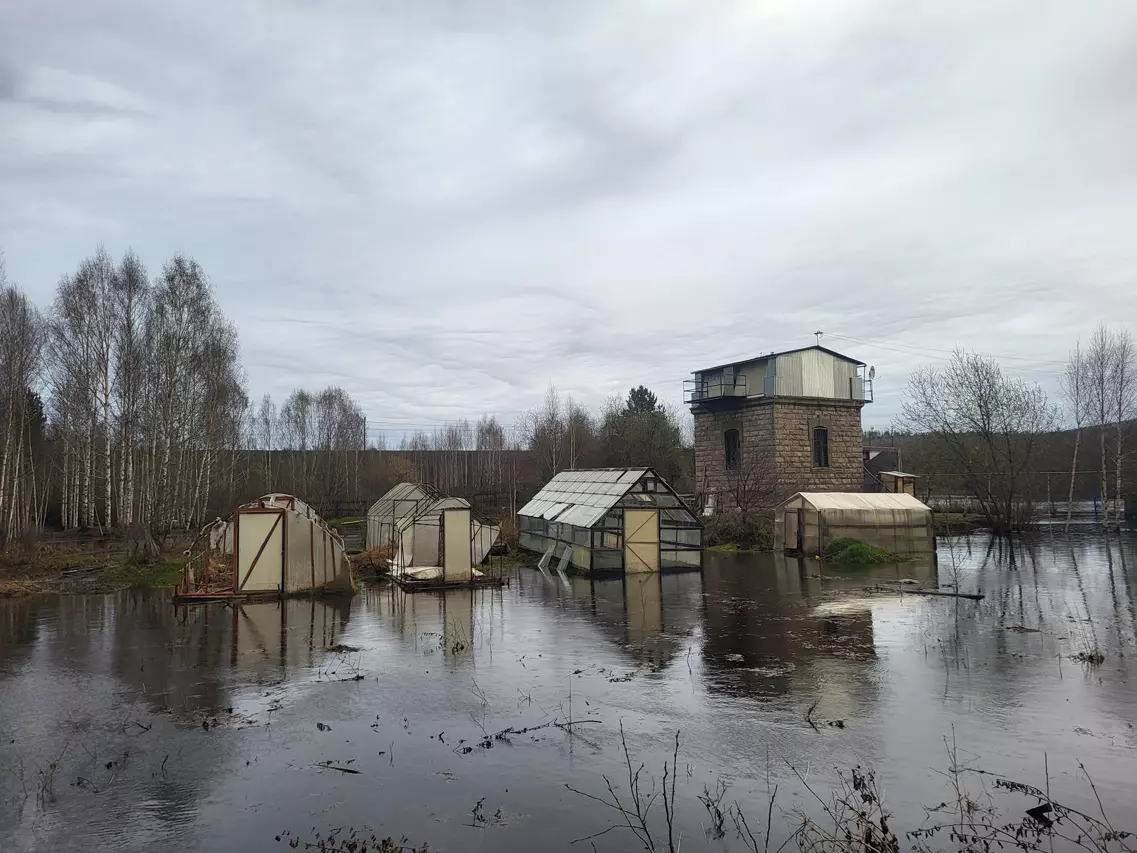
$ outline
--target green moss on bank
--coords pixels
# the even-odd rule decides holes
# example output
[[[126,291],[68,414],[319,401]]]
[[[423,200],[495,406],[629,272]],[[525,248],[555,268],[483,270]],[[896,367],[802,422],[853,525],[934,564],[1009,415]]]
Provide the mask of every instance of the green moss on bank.
[[[906,561],[908,558],[869,544],[853,537],[842,537],[830,543],[825,549],[823,556],[827,562],[849,565],[873,565]]]
[[[102,572],[100,580],[108,586],[119,587],[141,586],[155,588],[166,588],[175,586],[181,581],[184,566],[187,558],[180,554],[169,554],[161,556],[154,564],[142,565],[125,563],[109,567]]]
[[[755,553],[772,550],[766,547],[742,545],[734,543],[726,543],[709,546],[704,550],[715,553],[735,554],[738,553]]]

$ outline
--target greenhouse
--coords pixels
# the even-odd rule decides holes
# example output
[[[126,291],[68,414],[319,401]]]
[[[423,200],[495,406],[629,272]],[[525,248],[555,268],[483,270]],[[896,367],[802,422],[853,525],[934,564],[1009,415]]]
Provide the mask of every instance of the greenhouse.
[[[474,513],[468,501],[462,498],[444,496],[431,486],[424,484],[400,483],[372,505],[367,518],[367,548],[391,548],[390,563],[392,574],[397,577],[406,576],[425,580],[466,581],[481,574],[472,568],[483,563],[500,536],[500,527]]]
[[[399,483],[377,500],[368,510],[366,532],[366,548],[371,549],[385,546],[396,541],[399,521],[422,512],[430,505],[444,497],[430,485],[411,483]]]
[[[542,561],[554,560],[586,572],[600,571],[651,572],[666,569],[702,569],[702,527],[674,490],[650,468],[618,468],[560,472],[518,513],[519,544],[527,550],[545,555]]]
[[[909,494],[877,493],[822,493],[800,492],[781,504],[775,511],[775,549],[806,555],[822,555],[827,545],[840,538],[851,537],[900,555],[932,555],[935,545],[932,512],[928,506]]]
[[[272,493],[238,507],[230,519],[216,522],[203,531],[209,543],[205,551],[187,561],[181,593],[183,598],[280,594],[284,595],[317,591],[354,591],[342,538],[306,503],[295,495]]]

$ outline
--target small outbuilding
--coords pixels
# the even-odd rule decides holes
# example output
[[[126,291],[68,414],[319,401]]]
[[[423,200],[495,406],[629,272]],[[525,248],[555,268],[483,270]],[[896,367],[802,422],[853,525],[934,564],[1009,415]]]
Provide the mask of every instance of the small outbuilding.
[[[828,544],[840,538],[851,537],[898,554],[909,555],[926,555],[934,552],[935,545],[932,512],[930,508],[910,494],[879,493],[799,492],[781,504],[775,511],[775,548],[791,553],[810,555],[821,555]]]
[[[882,492],[889,493],[906,494],[916,497],[916,481],[919,476],[898,471],[884,471],[879,474]]]
[[[676,492],[651,468],[613,468],[559,472],[518,514],[519,540],[521,547],[586,572],[603,571],[652,572],[664,569],[702,569],[702,526]]]

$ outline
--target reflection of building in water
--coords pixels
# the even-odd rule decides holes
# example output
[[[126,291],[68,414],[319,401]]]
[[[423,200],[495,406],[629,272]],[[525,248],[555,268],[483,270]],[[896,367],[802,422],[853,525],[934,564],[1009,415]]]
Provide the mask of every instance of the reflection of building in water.
[[[873,612],[895,600],[887,593],[868,595],[863,589],[908,577],[933,588],[937,580],[933,561],[843,571],[834,567],[777,554],[751,554],[709,556],[704,572],[706,610],[703,655],[710,689],[770,696],[783,694],[802,686],[815,693],[819,687],[831,714],[867,687],[856,682],[863,674],[857,663],[872,660],[877,655]],[[841,674],[856,673],[852,681]]]
[[[351,602],[347,597],[301,598],[231,605],[232,640],[229,660],[234,667],[252,671],[259,679],[278,667],[285,670],[319,665],[326,656],[325,649],[336,644],[349,618]]]
[[[0,606],[0,703],[6,723],[18,725],[19,738],[4,758],[32,767],[50,760],[58,760],[57,791],[80,777],[99,780],[100,792],[97,798],[77,791],[52,803],[51,820],[40,821],[24,847],[16,833],[1,831],[7,849],[66,849],[75,844],[74,827],[90,825],[92,808],[111,816],[106,825],[130,826],[159,848],[166,838],[184,840],[202,804],[231,773],[232,740],[210,737],[183,740],[190,725],[200,734],[200,719],[234,706],[249,682],[231,665],[232,619],[227,608],[214,604],[179,610],[171,606],[169,591],[134,589],[108,595],[42,597]],[[103,763],[113,756],[124,756],[125,776],[104,787]],[[168,747],[170,773],[150,772],[160,760]],[[4,811],[7,780],[0,783],[0,827],[6,828]],[[133,720],[148,727],[144,733],[128,724]]]
[[[660,667],[669,663],[686,644],[685,637],[692,633],[700,618],[701,578],[699,574],[632,574],[619,577],[592,578],[580,576],[557,578],[533,571],[521,572],[518,581],[526,595],[588,618],[623,649],[630,652],[640,661]]]
[[[416,648],[443,650],[449,657],[470,649],[480,638],[479,616],[491,623],[493,612],[500,612],[501,590],[497,588],[452,589],[434,592],[424,591],[409,593],[392,584],[367,590],[367,606],[381,616],[379,623],[390,630],[402,641]]]

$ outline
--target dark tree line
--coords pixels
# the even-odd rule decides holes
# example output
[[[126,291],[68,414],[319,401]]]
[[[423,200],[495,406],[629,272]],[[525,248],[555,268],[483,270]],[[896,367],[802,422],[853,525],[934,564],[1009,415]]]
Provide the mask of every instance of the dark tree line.
[[[528,413],[515,429],[507,429],[490,415],[407,437],[396,451],[368,445],[367,420],[358,402],[341,388],[295,391],[278,406],[269,396],[250,406],[236,326],[222,312],[205,271],[192,257],[176,253],[153,275],[132,251],[116,261],[101,247],[58,281],[51,306],[41,312],[7,276],[0,258],[0,548],[49,524],[66,529],[146,529],[157,534],[196,527],[269,490],[297,493],[328,513],[345,504],[358,509],[401,479],[428,481],[444,491],[486,500],[511,509],[557,471],[570,467],[652,465],[680,488],[689,480],[690,452],[677,417],[642,386],[594,415],[550,388],[543,405]]]

